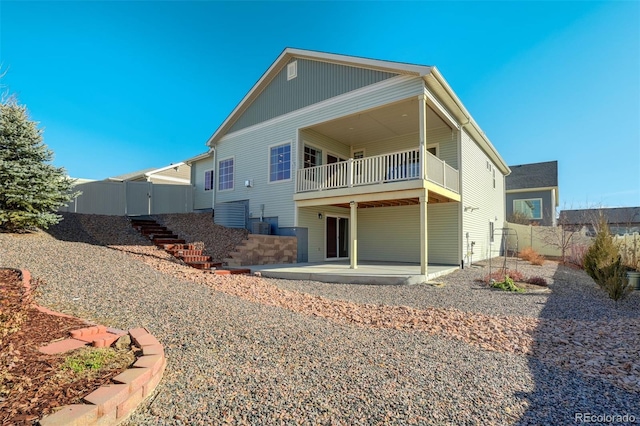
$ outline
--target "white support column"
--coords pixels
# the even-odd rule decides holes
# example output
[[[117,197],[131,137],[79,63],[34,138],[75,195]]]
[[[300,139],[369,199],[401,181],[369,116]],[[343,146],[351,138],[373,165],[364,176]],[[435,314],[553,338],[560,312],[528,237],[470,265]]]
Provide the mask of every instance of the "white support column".
[[[427,121],[427,115],[426,96],[423,94],[419,96],[419,148],[420,170],[420,178],[424,180],[427,176],[426,163],[426,153],[427,137],[426,133]]]
[[[420,196],[419,200],[420,206],[420,263],[421,275],[427,275],[428,265],[428,246],[427,223],[427,209],[428,199],[426,193],[424,194],[426,195]]]
[[[357,269],[357,258],[358,254],[357,245],[357,211],[358,203],[351,200],[350,205],[350,241],[351,239],[350,268],[353,269]]]

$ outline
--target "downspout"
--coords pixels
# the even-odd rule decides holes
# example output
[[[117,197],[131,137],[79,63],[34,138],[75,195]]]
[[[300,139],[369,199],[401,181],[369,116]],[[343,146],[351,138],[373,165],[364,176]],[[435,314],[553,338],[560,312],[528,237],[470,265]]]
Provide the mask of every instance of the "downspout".
[[[212,190],[212,201],[211,199],[212,205],[211,203],[212,209],[212,214],[214,217],[215,213],[215,202],[217,187],[217,173],[216,164],[217,152],[215,148],[215,144],[214,146],[210,146],[210,152],[212,152],[212,169],[214,184]]]

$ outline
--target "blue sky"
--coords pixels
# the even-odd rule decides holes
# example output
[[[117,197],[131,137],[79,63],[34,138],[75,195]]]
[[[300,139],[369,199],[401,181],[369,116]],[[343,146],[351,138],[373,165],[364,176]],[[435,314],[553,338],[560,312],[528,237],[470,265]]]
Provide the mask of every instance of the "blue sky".
[[[31,117],[45,129],[45,143],[55,152],[55,165],[65,167],[72,177],[100,179],[149,167],[160,167],[206,152],[206,141],[286,46],[387,60],[437,66],[509,165],[559,160],[561,208],[640,206],[640,2],[479,2],[148,2],[26,2],[0,1],[0,62],[7,73],[1,82],[30,109]]]

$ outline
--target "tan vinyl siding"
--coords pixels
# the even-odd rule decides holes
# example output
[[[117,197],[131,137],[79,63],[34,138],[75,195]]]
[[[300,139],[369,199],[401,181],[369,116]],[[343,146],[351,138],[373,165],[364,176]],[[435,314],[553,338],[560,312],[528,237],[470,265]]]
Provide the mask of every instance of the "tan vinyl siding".
[[[297,77],[289,80],[287,76],[287,65],[281,70],[236,121],[231,128],[231,132],[245,128],[339,95],[397,76],[399,74],[312,60],[293,58],[289,62],[297,62]]]
[[[419,263],[419,247],[420,239],[419,206],[400,206],[393,207],[358,209],[358,233],[359,261],[382,261]],[[444,204],[430,204],[428,208],[429,262],[443,264],[458,264],[457,223],[457,203],[448,203]],[[298,214],[299,226],[308,228],[309,246],[309,262],[323,261],[325,252],[325,218],[327,214],[336,213],[349,218],[350,212],[348,208],[324,207],[300,208]],[[318,219],[318,213],[323,215],[323,219]]]
[[[173,168],[168,169],[150,176],[151,182],[155,183],[164,184],[176,184],[183,185],[186,183],[173,182],[169,180],[162,179],[162,177],[167,177],[177,179],[182,179],[188,181],[190,180],[191,171],[191,167],[185,164],[181,164],[183,165],[177,166],[177,170]]]
[[[234,173],[234,190],[216,193],[216,203],[250,199],[250,212],[259,213],[260,204],[265,204],[265,216],[273,217],[277,216],[281,227],[295,226],[293,195],[294,191],[295,171],[299,163],[299,147],[303,143],[298,141],[298,129],[309,127],[310,125],[373,108],[420,94],[423,90],[422,79],[415,77],[397,77],[379,84],[384,85],[373,91],[366,90],[333,99],[330,103],[314,106],[305,111],[297,111],[290,116],[275,120],[225,135],[216,145],[218,160],[235,156]],[[274,183],[268,183],[269,146],[286,142],[292,141],[292,181]],[[245,188],[244,181],[253,179],[253,188]]]
[[[300,208],[298,212],[298,221],[299,227],[303,227],[308,229],[308,262],[319,262],[325,260],[325,228],[326,214],[331,213],[340,215],[349,216],[349,209],[326,206],[318,207]],[[320,212],[322,215],[322,220],[317,217]]]
[[[370,142],[366,144],[352,147],[354,150],[365,149],[365,157],[380,155],[392,152],[402,151],[412,149],[419,149],[419,133],[414,133]],[[450,165],[457,169],[457,145],[455,133],[447,127],[434,128],[427,131],[427,145],[438,144],[438,156]]]
[[[428,262],[438,264],[459,265],[460,261],[458,250],[458,215],[459,203],[452,202],[450,203],[432,203],[428,204],[428,240],[429,244],[428,251]]]
[[[472,211],[463,211],[463,232],[462,239],[463,255],[467,253],[467,241],[465,235],[469,232],[469,244],[475,240],[473,262],[488,258],[490,254],[489,229],[489,221],[495,221],[495,228],[503,228],[505,207],[504,200],[504,176],[496,166],[464,130],[461,135],[462,151],[462,191],[463,207],[472,208],[478,208]],[[493,187],[493,169],[496,174],[496,188]],[[493,250],[499,249],[499,238],[493,245]],[[492,170],[487,170],[487,160],[491,165]],[[492,256],[498,256],[497,251]],[[464,260],[468,264],[468,259]]]
[[[419,250],[420,236],[419,206],[403,206],[399,207],[393,207],[358,209],[358,234],[359,260],[409,262],[419,262],[420,248]]]
[[[192,163],[192,183],[194,186],[194,210],[205,209],[209,209],[213,208],[214,202],[213,198],[214,196],[213,191],[204,191],[205,185],[204,179],[205,177],[205,171],[213,169],[213,155],[211,157]],[[215,171],[214,173],[214,179],[215,177]],[[214,184],[215,186],[215,179]]]
[[[302,142],[308,144],[311,146],[321,149],[323,155],[322,164],[327,164],[326,159],[327,153],[333,154],[345,159],[350,158],[350,147],[342,143],[331,138],[309,129],[301,131]],[[303,158],[303,153],[301,149],[298,160],[299,164],[302,164]]]

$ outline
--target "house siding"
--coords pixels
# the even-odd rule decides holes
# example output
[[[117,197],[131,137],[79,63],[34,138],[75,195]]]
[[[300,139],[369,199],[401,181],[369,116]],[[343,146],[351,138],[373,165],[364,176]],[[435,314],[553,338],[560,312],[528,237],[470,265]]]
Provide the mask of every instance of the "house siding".
[[[460,203],[454,202],[449,203],[430,203],[427,207],[427,224],[428,248],[428,262],[434,264],[459,265],[460,260],[458,242],[458,210],[460,207]]]
[[[383,261],[410,262],[420,262],[420,233],[419,206],[402,206],[393,207],[358,209],[358,260]]]
[[[228,191],[216,192],[216,203],[250,199],[250,211],[254,216],[259,213],[261,204],[265,204],[265,216],[278,218],[280,227],[302,226],[306,225],[295,223],[295,205],[293,200],[295,175],[300,159],[298,130],[322,122],[373,108],[418,95],[423,92],[423,81],[418,77],[395,77],[393,82],[389,81],[375,91],[366,90],[346,95],[340,99],[334,99],[330,103],[313,107],[306,111],[298,111],[290,116],[268,122],[237,132],[225,135],[216,145],[218,160],[234,156],[234,190]],[[288,141],[292,142],[292,169],[290,182],[268,183],[268,146],[283,143]],[[253,179],[253,188],[245,188],[244,181]],[[312,132],[301,132],[300,138],[304,138]]]
[[[287,66],[285,65],[269,84],[242,114],[232,126],[229,132],[237,131],[333,97],[379,82],[398,75],[398,74],[319,61],[294,58],[287,63],[297,61],[297,77],[287,81]]]
[[[535,199],[539,198],[542,199],[542,206],[543,220],[533,220],[544,226],[553,226],[553,218],[555,214],[555,208],[552,190],[546,190],[542,191],[532,191],[513,193],[506,193],[506,214],[507,220],[513,213],[513,200],[531,199]]]
[[[420,247],[420,237],[419,206],[399,206],[395,207],[373,208],[358,209],[358,261],[382,261],[419,263]],[[457,222],[457,213],[458,203],[429,204],[428,213],[429,263],[458,265]],[[350,213],[349,209],[326,206],[299,209],[298,218],[300,226],[308,228],[309,246],[309,262],[317,262],[325,260],[325,217],[334,214],[349,217]],[[322,219],[318,219],[318,214],[322,214]]]
[[[327,206],[303,208],[298,209],[298,219],[299,227],[308,228],[308,262],[320,262],[325,260],[325,229],[326,213],[335,214],[348,217],[350,212],[349,209]],[[318,219],[318,214],[322,214],[322,218]]]
[[[193,200],[194,206],[193,205],[194,210],[212,209],[214,204],[214,191],[204,191],[205,185],[204,178],[205,171],[213,169],[213,155],[208,158],[193,162],[191,168],[191,181],[194,188]]]
[[[317,148],[322,150],[322,164],[326,164],[326,159],[327,153],[340,156],[341,158],[348,159],[350,156],[350,147],[329,137],[312,130],[308,129],[300,132],[303,142]],[[301,149],[299,153],[298,164],[302,164],[304,151]]]
[[[495,234],[496,238],[494,243],[490,244],[490,227],[489,222],[493,221],[496,229],[504,227],[505,217],[504,176],[486,154],[468,134],[465,130],[461,132],[461,153],[463,166],[461,170],[462,176],[462,183],[461,194],[463,202],[460,208],[469,207],[478,208],[472,211],[463,211],[462,253],[466,263],[470,262],[467,257],[467,242],[466,233],[469,232],[469,246],[473,240],[475,244],[473,251],[472,261],[476,261],[499,255],[500,241],[500,234],[498,230]],[[487,170],[487,160],[496,174],[496,187],[493,189],[493,171]]]

